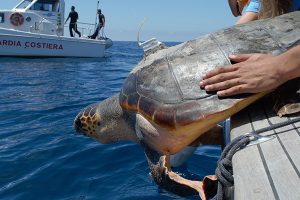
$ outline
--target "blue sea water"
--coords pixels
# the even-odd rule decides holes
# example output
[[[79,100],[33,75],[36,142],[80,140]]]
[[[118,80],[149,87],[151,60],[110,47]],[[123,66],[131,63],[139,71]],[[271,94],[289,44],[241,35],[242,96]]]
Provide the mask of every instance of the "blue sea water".
[[[198,197],[179,197],[160,188],[152,181],[143,151],[139,145],[128,142],[123,142],[103,145],[90,138],[76,134],[73,128],[73,120],[77,113],[85,106],[103,100],[119,91],[125,78],[130,71],[141,59],[143,53],[137,46],[135,42],[114,42],[114,46],[106,52],[106,57],[101,59],[77,59],[73,58],[57,59],[46,59],[0,58],[0,200],[7,200],[53,199],[71,200],[99,199],[104,200],[135,199],[139,200],[156,199],[198,199]],[[187,174],[199,179],[208,174],[213,174],[218,157],[220,153],[220,148],[215,146],[207,146],[198,149],[184,167]],[[170,43],[167,45],[174,45],[177,43]]]

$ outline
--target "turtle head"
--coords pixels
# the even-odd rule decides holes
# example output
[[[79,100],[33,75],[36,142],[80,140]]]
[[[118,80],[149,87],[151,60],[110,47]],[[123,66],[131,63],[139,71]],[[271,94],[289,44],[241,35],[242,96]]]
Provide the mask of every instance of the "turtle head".
[[[116,142],[122,140],[129,140],[136,141],[137,139],[134,131],[135,117],[134,115],[123,111],[119,103],[119,95],[117,94],[99,103],[93,104],[88,106],[81,111],[76,117],[74,121],[74,126],[77,132],[83,133],[83,134],[96,139],[102,143],[107,143]]]

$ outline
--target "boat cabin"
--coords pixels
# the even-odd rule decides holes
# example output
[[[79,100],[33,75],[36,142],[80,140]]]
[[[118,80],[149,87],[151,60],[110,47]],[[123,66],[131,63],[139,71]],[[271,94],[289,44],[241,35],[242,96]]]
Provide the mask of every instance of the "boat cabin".
[[[63,36],[64,32],[64,20],[65,4],[64,0],[23,0],[11,10],[0,10],[0,28],[10,29],[17,30],[34,33],[38,33],[52,35]]]

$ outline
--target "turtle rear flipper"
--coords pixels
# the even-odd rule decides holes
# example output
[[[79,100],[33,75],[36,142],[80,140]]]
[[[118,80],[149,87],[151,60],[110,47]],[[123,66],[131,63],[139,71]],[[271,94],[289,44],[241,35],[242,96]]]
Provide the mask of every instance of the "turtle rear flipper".
[[[204,178],[202,182],[200,181],[194,181],[186,179],[182,177],[178,174],[172,171],[170,165],[170,156],[165,155],[161,155],[156,151],[153,150],[143,143],[142,145],[144,148],[152,176],[155,182],[160,186],[166,190],[181,196],[185,196],[198,195],[203,199],[207,199],[212,197],[216,194],[217,190],[217,178],[214,176],[208,176]]]

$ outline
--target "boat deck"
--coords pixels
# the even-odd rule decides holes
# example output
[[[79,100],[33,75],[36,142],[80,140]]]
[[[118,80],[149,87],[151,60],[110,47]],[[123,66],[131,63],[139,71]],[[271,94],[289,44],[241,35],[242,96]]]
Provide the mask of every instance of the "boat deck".
[[[235,185],[234,186],[234,191],[230,196],[237,200],[270,200],[274,199],[291,200],[300,200],[300,123],[296,123],[281,128],[263,133],[260,135],[275,135],[274,139],[268,141],[260,144],[248,147],[236,153],[233,158],[233,169]],[[274,105],[267,98],[254,104],[231,118],[231,139],[243,134],[248,133],[252,131],[267,127],[271,125],[296,118],[300,118],[300,115],[291,117],[285,117],[281,118],[277,117],[272,107]]]

